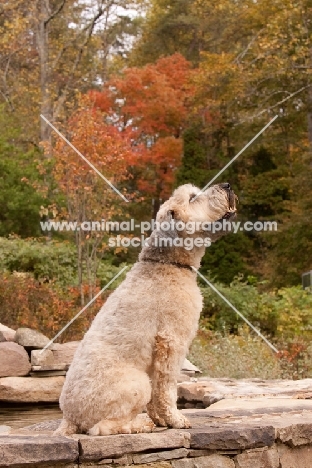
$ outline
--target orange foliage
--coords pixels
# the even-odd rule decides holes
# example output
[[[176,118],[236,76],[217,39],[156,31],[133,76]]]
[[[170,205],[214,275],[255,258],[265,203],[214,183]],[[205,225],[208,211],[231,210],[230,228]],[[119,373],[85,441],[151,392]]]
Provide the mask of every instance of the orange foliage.
[[[33,278],[29,276],[21,277],[7,274],[1,276],[0,283],[0,297],[1,321],[7,325],[15,329],[19,327],[29,327],[37,330],[52,338],[78,313],[81,308],[80,303],[80,292],[78,288],[69,287],[65,290],[58,290],[54,283],[41,284]],[[94,305],[90,307],[63,333],[58,341],[62,342],[81,339],[84,332],[88,329],[93,318],[103,303],[103,296],[95,301]]]
[[[106,177],[116,184],[121,181],[127,179],[126,162],[131,156],[129,146],[122,137],[117,128],[106,123],[101,112],[93,107],[88,97],[83,97],[80,108],[71,118],[66,127],[67,133],[71,142],[82,154],[91,163]],[[55,148],[56,160],[54,168],[54,176],[60,187],[65,192],[82,189],[88,192],[101,180],[91,167],[78,156],[62,139],[58,139]]]
[[[154,64],[149,64],[142,68],[129,68],[124,71],[122,76],[114,77],[106,83],[101,93],[93,91],[88,94],[93,101],[96,108],[101,110],[106,116],[106,121],[118,130],[124,140],[127,141],[132,150],[129,154],[128,165],[136,175],[136,186],[143,194],[150,193],[155,197],[166,198],[172,190],[175,169],[180,165],[182,153],[182,142],[181,135],[186,122],[190,99],[193,95],[193,89],[190,83],[191,70],[189,62],[179,53],[172,56],[161,58]]]

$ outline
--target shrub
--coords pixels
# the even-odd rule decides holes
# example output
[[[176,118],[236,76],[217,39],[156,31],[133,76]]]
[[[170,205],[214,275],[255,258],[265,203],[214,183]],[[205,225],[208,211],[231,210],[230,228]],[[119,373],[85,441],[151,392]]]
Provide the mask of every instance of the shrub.
[[[267,292],[260,292],[255,285],[251,285],[237,279],[232,283],[230,287],[219,284],[215,284],[216,288],[250,321],[264,333],[272,337],[281,338],[287,341],[291,339],[295,336],[304,336],[311,339],[312,323],[312,295],[309,291],[305,291],[298,287],[284,288]],[[244,322],[210,287],[203,287],[202,291],[204,298],[204,304],[202,316],[205,320],[205,325],[207,329],[223,332],[227,331],[236,334]]]
[[[55,281],[61,285],[77,284],[77,265],[75,247],[71,243],[67,242],[48,241],[44,238],[34,239],[22,239],[14,237],[9,239],[4,238],[0,238],[0,271],[7,271],[12,272],[14,271],[31,273],[35,279],[43,281]]]
[[[5,273],[0,274],[0,322],[14,329],[21,327],[29,327],[40,331],[52,339],[81,309],[80,300],[80,288],[69,286],[62,287],[54,283],[41,283],[36,280],[31,275],[23,273],[17,273],[13,274]],[[122,278],[118,278],[102,295],[97,298],[95,302],[74,321],[60,337],[59,341],[63,342],[71,340],[79,340],[88,329],[92,320],[103,304],[111,291],[117,287]],[[84,286],[84,294],[88,296],[88,286]],[[101,287],[97,287],[95,294],[99,291]]]

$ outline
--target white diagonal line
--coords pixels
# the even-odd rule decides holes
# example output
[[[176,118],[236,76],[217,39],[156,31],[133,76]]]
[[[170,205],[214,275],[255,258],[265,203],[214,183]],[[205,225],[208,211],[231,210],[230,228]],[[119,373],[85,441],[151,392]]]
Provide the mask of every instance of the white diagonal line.
[[[111,279],[101,291],[93,297],[93,299],[78,312],[57,334],[52,340],[50,340],[48,344],[41,350],[40,354],[46,349],[71,325],[88,307],[106,290],[128,267],[129,266],[125,266],[115,275],[113,279]]]
[[[204,191],[218,178],[220,174],[224,172],[244,151],[265,131],[278,117],[278,115],[275,115],[275,116],[251,141],[235,156],[228,162],[218,174],[211,179],[209,183],[205,185],[205,187],[190,201],[192,202]]]
[[[211,287],[228,305],[248,324],[250,328],[256,332],[259,337],[263,339],[268,346],[275,352],[277,353],[279,352],[275,346],[267,340],[267,338],[255,327],[252,324],[242,313],[237,310],[235,306],[234,307],[226,297],[222,295],[222,293],[211,284],[196,268],[192,267],[193,270]]]
[[[94,165],[88,161],[88,160],[67,138],[63,135],[59,131],[53,124],[46,119],[46,117],[41,114],[40,115],[40,116],[57,134],[75,151],[92,169],[110,186],[124,201],[129,202],[129,200],[111,183]]]

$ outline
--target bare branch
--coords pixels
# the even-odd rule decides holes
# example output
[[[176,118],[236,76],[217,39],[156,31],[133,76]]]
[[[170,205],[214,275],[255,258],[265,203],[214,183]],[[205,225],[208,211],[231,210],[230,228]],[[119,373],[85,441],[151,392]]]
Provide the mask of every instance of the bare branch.
[[[45,26],[46,25],[52,20],[61,12],[65,5],[67,0],[62,0],[61,4],[56,8],[44,22]]]
[[[244,57],[250,48],[258,38],[259,36],[265,28],[262,28],[251,40],[245,49],[235,58],[234,63],[238,64]]]
[[[297,95],[303,91],[311,87],[312,85],[312,84],[310,84],[303,87],[296,91],[277,103],[269,107],[264,109],[260,112],[250,117],[240,121],[234,126],[236,126],[247,121],[253,120],[254,119],[267,112],[268,112],[281,105],[288,100]],[[275,94],[277,93],[272,93]]]
[[[12,112],[14,112],[15,108],[14,108],[13,104],[10,99],[6,94],[1,91],[1,90],[0,88],[0,93],[3,97],[6,102],[9,106]]]
[[[56,119],[66,99],[67,94],[70,83],[73,81],[73,76],[81,60],[83,53],[84,49],[87,45],[90,40],[97,22],[105,12],[106,9],[102,9],[102,4],[97,13],[93,18],[91,22],[85,30],[89,29],[87,36],[84,42],[79,48],[76,58],[71,71],[71,77],[64,87],[56,105],[53,117]],[[109,5],[113,5],[113,0]]]

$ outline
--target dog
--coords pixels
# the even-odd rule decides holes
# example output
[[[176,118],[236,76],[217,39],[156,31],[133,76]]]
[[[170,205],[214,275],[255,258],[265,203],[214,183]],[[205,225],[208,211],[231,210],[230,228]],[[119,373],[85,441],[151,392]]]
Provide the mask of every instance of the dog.
[[[151,432],[155,426],[178,428],[190,428],[190,422],[177,408],[177,378],[190,345],[196,334],[202,305],[202,297],[196,281],[196,273],[206,246],[225,232],[207,232],[207,224],[234,217],[236,212],[236,197],[229,184],[216,184],[203,192],[189,183],[176,189],[173,194],[160,208],[156,218],[156,227],[139,255],[139,259],[128,273],[125,280],[110,296],[97,315],[78,347],[66,376],[60,399],[60,406],[63,412],[63,420],[54,435],[70,435],[78,432],[104,436],[110,434]],[[184,245],[189,238],[194,241],[192,248]],[[190,223],[196,228],[189,230]],[[141,414],[146,407],[147,414]]]

